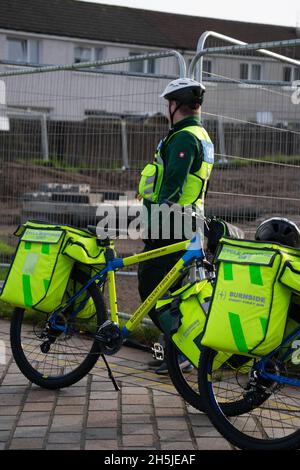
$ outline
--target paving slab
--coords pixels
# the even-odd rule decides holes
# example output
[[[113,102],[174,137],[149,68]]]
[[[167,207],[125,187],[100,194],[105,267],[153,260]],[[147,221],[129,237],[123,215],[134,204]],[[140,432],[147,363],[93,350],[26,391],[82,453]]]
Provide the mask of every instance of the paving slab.
[[[205,414],[201,413],[185,403],[173,386],[168,376],[159,376],[153,371],[147,369],[147,362],[151,360],[151,355],[146,352],[124,346],[116,356],[107,358],[119,385],[120,391],[116,392],[100,359],[89,375],[73,386],[56,391],[42,389],[28,381],[21,373],[9,353],[6,358],[11,362],[1,367],[0,384],[0,449],[91,450],[172,450],[229,450],[233,447],[214,430]],[[9,352],[9,322],[0,319],[0,339],[5,342]]]

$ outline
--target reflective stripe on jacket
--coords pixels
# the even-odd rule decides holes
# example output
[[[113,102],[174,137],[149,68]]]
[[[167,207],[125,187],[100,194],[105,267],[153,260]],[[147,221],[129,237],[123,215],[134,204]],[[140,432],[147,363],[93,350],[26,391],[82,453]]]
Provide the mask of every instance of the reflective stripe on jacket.
[[[208,134],[203,127],[195,125],[191,125],[174,132],[166,141],[161,141],[156,151],[154,162],[146,165],[141,174],[141,178],[139,186],[139,192],[143,198],[157,204],[164,175],[164,161],[162,157],[162,145],[168,145],[171,140],[175,136],[182,132],[188,132],[197,138],[201,143],[203,151],[203,160],[198,171],[188,173],[183,188],[182,193],[177,204],[184,205],[194,204],[201,205],[203,201],[214,162],[214,147]]]

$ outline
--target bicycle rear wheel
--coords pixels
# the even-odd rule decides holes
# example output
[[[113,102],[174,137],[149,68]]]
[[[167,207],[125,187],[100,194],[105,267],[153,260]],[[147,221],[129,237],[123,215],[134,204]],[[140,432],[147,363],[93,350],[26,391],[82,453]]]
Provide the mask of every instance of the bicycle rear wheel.
[[[194,367],[190,372],[185,372],[181,369],[180,364],[179,357],[182,353],[178,350],[171,340],[166,337],[165,340],[165,346],[166,360],[170,377],[174,386],[181,397],[188,403],[192,406],[200,411],[203,411],[203,405],[202,400],[200,396],[198,385],[198,381],[197,368]]]
[[[234,445],[242,449],[257,450],[275,450],[296,449],[300,448],[300,388],[280,385],[278,381],[263,379],[256,370],[255,365],[257,361],[251,361],[247,364],[243,365],[240,371],[224,367],[214,371],[213,366],[216,352],[208,348],[204,348],[201,355],[199,365],[199,390],[208,415],[212,423],[221,434]],[[267,370],[278,376],[300,378],[300,370],[290,363],[283,364],[274,358],[267,363]]]
[[[182,354],[176,347],[171,340],[166,339],[166,359],[170,377],[174,386],[183,399],[192,406],[200,411],[205,411],[205,403],[201,394],[200,395],[198,380],[198,368],[194,367],[192,371],[188,373],[184,372],[180,366],[179,356]],[[222,411],[230,416],[236,416],[244,413],[253,408],[253,401],[248,397],[244,397],[231,400],[230,399],[222,404]],[[222,366],[225,369],[233,370],[237,373],[245,368],[245,364],[250,360],[242,356],[230,356]],[[262,403],[266,398],[263,394],[256,398],[256,402]]]
[[[94,282],[86,289],[92,300],[83,320],[79,318],[72,319],[71,314],[78,306],[79,300],[75,300],[64,314],[59,319],[67,328],[67,333],[61,333],[54,331],[45,336],[45,329],[51,314],[36,312],[32,313],[20,308],[15,309],[11,320],[10,337],[13,356],[21,372],[32,382],[39,386],[50,389],[57,389],[70,386],[83,378],[94,366],[98,360],[100,353],[99,344],[92,339],[99,326],[107,319],[106,307],[99,288]],[[77,269],[72,273],[71,277],[74,281],[84,284],[88,281],[87,275]]]

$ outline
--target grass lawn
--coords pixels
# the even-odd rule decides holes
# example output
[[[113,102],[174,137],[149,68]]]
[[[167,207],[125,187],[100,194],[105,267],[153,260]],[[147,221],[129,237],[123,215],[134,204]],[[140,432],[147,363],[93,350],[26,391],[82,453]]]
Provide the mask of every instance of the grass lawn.
[[[257,157],[253,157],[253,161],[251,156],[247,157],[231,156],[226,157],[228,163],[222,163],[224,162],[219,163],[219,157],[216,157],[216,161],[215,166],[216,168],[220,167],[224,168],[228,167],[229,168],[237,168],[246,167],[250,165],[257,164],[263,164],[268,165],[269,163],[273,163],[300,166],[300,155],[289,156],[285,155],[269,155],[267,156]]]
[[[153,325],[140,325],[136,330],[130,339],[147,346],[152,346],[158,339],[160,335],[160,331]],[[0,319],[5,319],[10,320],[14,307],[11,306],[5,303],[0,300]],[[38,312],[27,312],[25,318],[25,322],[29,324],[35,324],[40,321],[45,319],[45,315]],[[82,320],[82,325],[89,330],[89,326],[93,332],[95,328],[95,322],[93,318],[92,320],[86,321]],[[120,327],[122,328],[125,324],[127,320],[120,319]]]

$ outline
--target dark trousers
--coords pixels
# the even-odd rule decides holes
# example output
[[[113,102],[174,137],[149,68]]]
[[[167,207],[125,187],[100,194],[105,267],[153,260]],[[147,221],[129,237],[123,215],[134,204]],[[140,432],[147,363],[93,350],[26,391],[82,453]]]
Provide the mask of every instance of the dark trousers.
[[[154,259],[152,259],[139,263],[138,268],[138,287],[141,300],[144,301],[176,263],[184,252],[178,252]],[[145,252],[168,245],[180,242],[180,240],[144,240],[145,246],[143,252]],[[150,318],[157,327],[160,327],[156,319],[155,308],[153,308],[149,313]],[[183,280],[183,275],[170,290],[174,291],[180,288]]]

